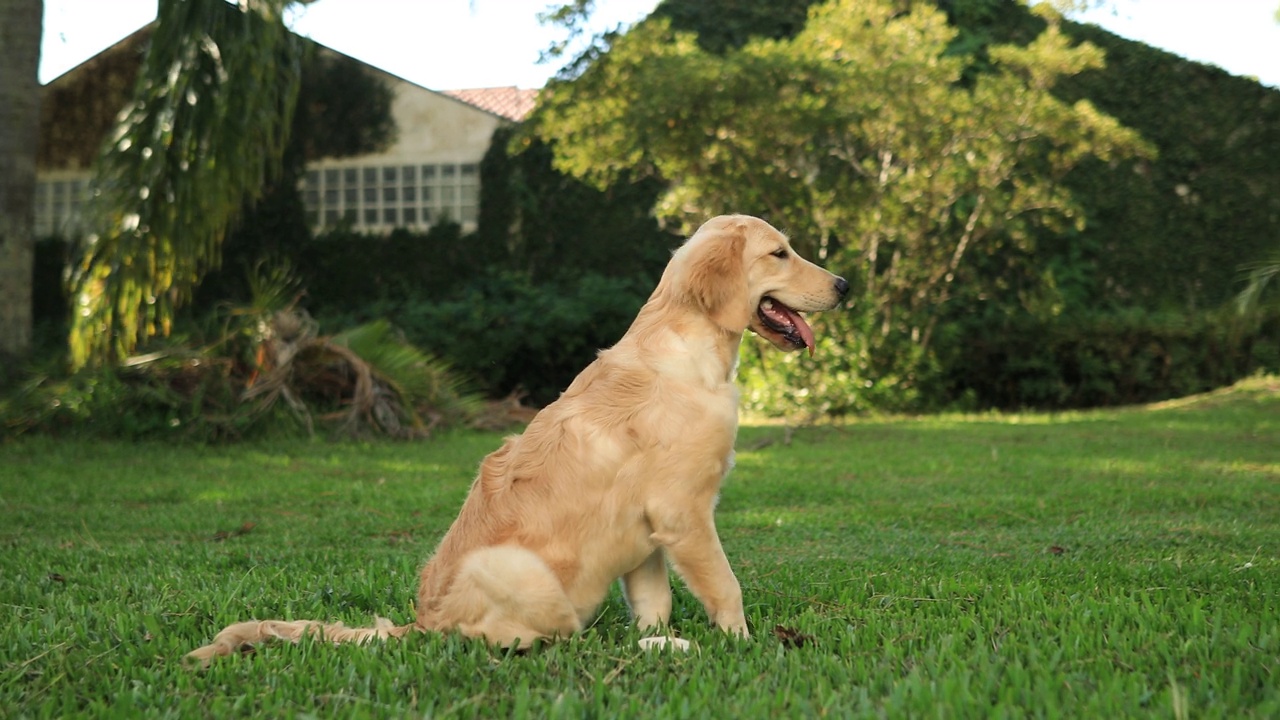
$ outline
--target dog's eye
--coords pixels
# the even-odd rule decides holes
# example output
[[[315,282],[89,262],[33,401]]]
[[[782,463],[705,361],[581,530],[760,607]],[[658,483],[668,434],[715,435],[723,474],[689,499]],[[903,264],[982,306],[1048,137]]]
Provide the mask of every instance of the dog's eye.
[[[772,256],[781,259],[786,259],[789,255],[788,251],[784,248],[780,248],[771,253]]]

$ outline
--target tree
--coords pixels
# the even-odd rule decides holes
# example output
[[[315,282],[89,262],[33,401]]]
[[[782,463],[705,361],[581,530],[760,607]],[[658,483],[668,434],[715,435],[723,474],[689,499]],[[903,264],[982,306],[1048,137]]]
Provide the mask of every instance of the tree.
[[[908,13],[888,0],[837,0],[810,8],[809,21],[792,37],[752,40],[711,53],[691,34],[672,30],[666,19],[651,18],[616,40],[581,76],[551,84],[535,120],[537,132],[554,141],[558,168],[605,186],[625,172],[656,175],[668,184],[655,212],[686,230],[703,217],[733,210],[761,215],[788,231],[799,248],[857,283],[846,313],[826,314],[817,320],[833,346],[823,350],[826,380],[817,378],[792,355],[760,361],[804,376],[792,379],[809,388],[810,408],[834,412],[849,411],[859,402],[849,385],[885,381],[906,397],[929,361],[940,317],[962,288],[968,297],[992,290],[1012,274],[1031,285],[1047,282],[1032,260],[1036,228],[1079,226],[1084,218],[1061,179],[1084,158],[1112,159],[1155,152],[1139,136],[1084,101],[1066,105],[1050,92],[1057,79],[1102,64],[1102,53],[1090,44],[1072,45],[1058,29],[1052,8],[1037,6],[1049,27],[1027,46],[989,46],[982,61],[955,45],[956,31],[934,5],[913,2]],[[1003,274],[977,271],[1003,263]]]
[[[1059,181],[1083,157],[1111,158],[1151,151],[1138,137],[1085,102],[1066,106],[1049,92],[1057,78],[1102,64],[1101,52],[1089,45],[1071,47],[1045,8],[1051,26],[1030,45],[989,48],[995,70],[962,82],[969,56],[948,50],[956,32],[937,8],[918,2],[904,15],[893,2],[841,0],[812,8],[809,22],[793,39],[753,41],[719,55],[705,52],[691,34],[672,31],[665,20],[649,20],[623,36],[581,78],[552,85],[537,119],[539,132],[555,141],[558,168],[605,185],[624,171],[644,171],[666,179],[669,189],[656,208],[660,215],[688,228],[700,218],[731,209],[758,213],[789,229],[807,252],[865,281],[860,305],[873,308],[881,335],[902,334],[927,352],[941,305],[948,303],[971,255],[1028,246],[1033,225],[1080,223],[1080,213]]]
[[[128,355],[145,339],[169,333],[175,308],[187,299],[204,274],[219,263],[222,240],[247,201],[257,198],[265,183],[278,172],[298,91],[304,43],[285,28],[280,15],[290,0],[242,0],[234,7],[221,0],[160,0],[157,25],[130,104],[95,168],[87,226],[92,231],[79,245],[71,272],[73,311],[70,345],[73,366],[114,362]]]
[[[0,365],[7,357],[22,357],[30,350],[32,330],[32,274],[34,254],[34,212],[35,166],[39,117],[39,98],[38,71],[43,13],[43,0],[0,0]]]
[[[306,165],[325,158],[334,159],[384,152],[394,140],[397,130],[392,111],[394,91],[383,79],[354,58],[327,51],[309,42],[301,74],[301,80],[290,130],[279,173],[262,188],[261,197],[246,203],[237,225],[222,242],[220,267],[204,276],[187,309],[197,315],[220,303],[248,300],[250,270],[263,262],[275,265],[286,260],[305,278],[305,268],[333,257],[315,253],[311,226],[306,217],[301,187]],[[309,295],[311,311],[318,296]]]

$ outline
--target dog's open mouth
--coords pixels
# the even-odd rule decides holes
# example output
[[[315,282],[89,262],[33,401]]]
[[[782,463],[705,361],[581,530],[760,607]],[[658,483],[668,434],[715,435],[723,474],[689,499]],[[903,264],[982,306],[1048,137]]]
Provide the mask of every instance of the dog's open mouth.
[[[813,331],[803,318],[797,311],[774,299],[766,296],[762,300],[757,310],[757,323],[752,323],[752,328],[759,334],[764,336],[780,348],[794,350],[808,348],[810,355],[814,352],[815,341]]]

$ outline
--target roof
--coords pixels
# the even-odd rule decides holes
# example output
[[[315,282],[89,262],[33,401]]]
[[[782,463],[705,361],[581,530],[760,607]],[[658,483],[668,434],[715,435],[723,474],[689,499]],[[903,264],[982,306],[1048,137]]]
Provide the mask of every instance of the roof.
[[[520,122],[531,112],[535,104],[538,90],[523,89],[513,86],[504,87],[451,90],[445,90],[440,92],[456,99],[512,121]]]
[[[42,87],[40,144],[37,163],[40,170],[88,167],[99,152],[102,138],[115,126],[118,113],[130,95],[146,49],[157,23],[152,21],[82,63],[50,81]],[[514,122],[520,122],[532,111],[538,91],[521,89],[515,86],[437,91],[426,88],[338,51],[316,43],[326,52],[348,59],[380,75],[400,81],[429,92],[443,95],[480,111]]]

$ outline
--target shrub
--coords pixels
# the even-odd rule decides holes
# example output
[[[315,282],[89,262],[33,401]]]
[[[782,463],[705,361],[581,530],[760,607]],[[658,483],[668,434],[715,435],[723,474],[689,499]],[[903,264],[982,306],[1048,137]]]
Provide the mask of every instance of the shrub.
[[[33,372],[27,381],[0,402],[0,423],[6,436],[30,433],[69,434],[128,439],[176,437],[206,441],[240,437],[254,422],[247,414],[237,413],[238,394],[230,378],[230,363],[225,359],[215,359],[173,349],[147,362],[113,368],[81,371],[68,376],[49,372]]]
[[[250,304],[230,307],[205,319],[203,333],[191,322],[192,337],[173,339],[115,367],[81,371],[68,377],[51,371],[36,372],[0,402],[0,425],[8,435],[29,432],[66,432],[125,438],[180,436],[205,441],[304,430],[313,432],[317,422],[338,434],[357,436],[374,432],[400,438],[424,437],[437,426],[467,422],[478,415],[482,402],[447,364],[414,348],[384,320],[368,323],[335,335],[322,336],[308,314],[295,307],[299,294],[297,280],[287,268],[258,265],[245,283],[253,299]]]
[[[550,403],[595,356],[597,351],[618,341],[651,291],[651,282],[642,278],[610,278],[593,274],[547,283],[535,283],[525,274],[508,271],[487,271],[471,280],[444,300],[434,300],[420,293],[400,302],[384,301],[340,317],[326,316],[335,326],[360,321],[369,316],[387,316],[402,329],[409,341],[448,360],[455,369],[471,378],[491,397],[523,391],[534,404]]]
[[[1132,309],[1080,317],[1039,319],[1025,313],[994,321],[978,319],[952,324],[929,355],[905,339],[883,338],[858,312],[833,313],[813,318],[817,342],[814,360],[801,353],[778,354],[758,340],[745,340],[739,374],[744,408],[768,416],[790,416],[809,421],[828,416],[873,412],[917,412],[941,409],[1063,409],[1142,403],[1189,395],[1229,385],[1253,373],[1280,371],[1280,307],[1241,318],[1231,307],[1197,314],[1161,313]]]
[[[374,322],[332,336],[302,335],[283,343],[263,342],[255,362],[243,362],[224,346],[200,351],[185,343],[166,346],[118,367],[82,371],[66,377],[51,373],[36,374],[0,402],[0,426],[9,436],[32,432],[132,439],[165,437],[210,442],[256,436],[313,434],[319,427],[336,436],[384,435],[395,438],[423,438],[437,427],[465,423],[478,414],[481,404],[448,365],[404,343],[386,322]]]
[[[929,357],[912,344],[894,337],[882,338],[871,314],[856,310],[834,311],[809,318],[815,330],[816,346],[812,359],[807,353],[783,353],[775,350],[765,341],[750,335],[744,340],[739,371],[743,407],[750,412],[774,417],[789,416],[811,421],[824,417],[873,412],[902,412],[934,409],[940,399],[932,389],[937,371]]]
[[[1280,310],[1240,319],[1230,307],[1201,313],[1158,313],[1136,309],[1079,317],[1038,320],[1028,315],[1010,317],[1002,324],[984,328],[939,351],[950,398],[968,396],[981,406],[1005,408],[1076,408],[1149,402],[1201,392],[1230,384],[1254,372],[1280,370]]]

